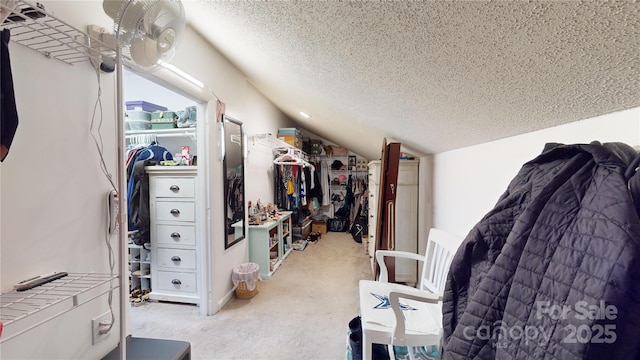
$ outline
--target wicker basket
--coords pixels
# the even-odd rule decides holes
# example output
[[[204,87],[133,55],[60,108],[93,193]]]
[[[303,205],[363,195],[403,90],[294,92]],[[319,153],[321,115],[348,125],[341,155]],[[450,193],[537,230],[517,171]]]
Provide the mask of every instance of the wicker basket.
[[[247,284],[244,280],[238,283],[238,284],[235,291],[237,297],[241,299],[247,299],[251,298],[256,295],[257,291],[257,282],[255,286],[255,287],[252,291],[248,291]]]

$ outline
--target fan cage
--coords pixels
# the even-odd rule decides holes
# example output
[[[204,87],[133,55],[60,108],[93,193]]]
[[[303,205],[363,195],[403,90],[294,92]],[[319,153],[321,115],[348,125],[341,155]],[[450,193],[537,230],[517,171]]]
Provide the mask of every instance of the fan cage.
[[[126,0],[121,1],[114,20],[114,32],[117,44],[121,45],[123,60],[126,65],[134,70],[140,71],[151,72],[161,67],[160,62],[169,63],[175,54],[177,46],[181,43],[186,25],[186,19],[183,4],[178,0]],[[157,40],[164,30],[169,28],[174,29],[173,45],[166,51],[159,51],[159,58],[157,62],[150,66],[137,63],[132,52],[132,44],[135,39],[146,39]]]

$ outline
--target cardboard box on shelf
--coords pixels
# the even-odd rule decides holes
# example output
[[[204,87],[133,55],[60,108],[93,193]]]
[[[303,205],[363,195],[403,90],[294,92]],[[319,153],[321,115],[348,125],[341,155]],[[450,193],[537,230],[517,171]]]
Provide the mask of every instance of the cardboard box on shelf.
[[[302,139],[301,137],[297,137],[294,135],[280,135],[279,133],[278,138],[279,139],[285,142],[290,145],[295,147],[299,149],[302,149]]]
[[[281,135],[292,135],[300,137],[302,137],[302,134],[300,130],[296,128],[279,128],[278,133],[279,137]]]

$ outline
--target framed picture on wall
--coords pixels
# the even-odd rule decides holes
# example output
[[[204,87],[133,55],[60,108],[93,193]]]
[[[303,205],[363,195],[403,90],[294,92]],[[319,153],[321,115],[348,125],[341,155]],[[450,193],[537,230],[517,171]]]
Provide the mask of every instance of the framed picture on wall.
[[[356,169],[356,156],[354,156],[350,155],[348,159],[349,168],[351,171],[355,171]]]

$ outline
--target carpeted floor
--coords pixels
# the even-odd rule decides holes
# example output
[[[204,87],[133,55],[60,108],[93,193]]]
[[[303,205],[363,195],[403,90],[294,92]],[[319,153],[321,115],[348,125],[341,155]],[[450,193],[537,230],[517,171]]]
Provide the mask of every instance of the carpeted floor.
[[[190,341],[193,359],[246,359],[269,360],[305,359],[340,360],[346,357],[346,337],[349,321],[358,314],[358,280],[372,278],[368,258],[361,244],[355,242],[349,233],[329,232],[316,242],[308,245],[304,251],[295,251],[285,260],[272,279],[259,282],[257,295],[249,300],[234,299],[214,316],[199,316],[197,306],[171,303],[150,302],[131,308],[131,328],[133,336]]]

